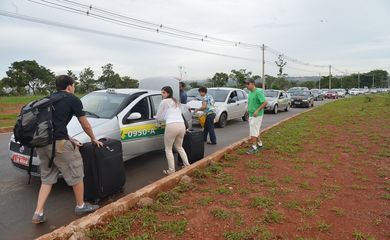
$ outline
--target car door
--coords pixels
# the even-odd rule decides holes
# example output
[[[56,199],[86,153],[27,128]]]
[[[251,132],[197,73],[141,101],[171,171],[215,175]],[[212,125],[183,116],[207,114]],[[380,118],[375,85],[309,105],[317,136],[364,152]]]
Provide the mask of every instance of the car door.
[[[278,98],[279,109],[285,109],[287,105],[287,101],[286,96],[282,93],[284,92],[279,92],[279,100]]]
[[[228,96],[227,103],[228,115],[228,119],[233,119],[239,117],[239,104],[240,106],[238,99],[237,92],[235,91],[231,91]]]
[[[247,104],[248,100],[247,99],[247,95],[244,91],[238,90],[237,91],[239,107],[238,112],[238,117],[240,117],[244,116],[247,109]]]
[[[152,108],[149,96],[144,95],[133,101],[123,114],[119,115],[121,138],[123,149],[124,159],[126,160],[145,153],[156,150],[161,147],[159,139],[160,139],[164,132],[164,128],[158,128],[156,124],[156,120],[152,117]],[[141,114],[141,118],[132,120],[128,119],[131,114],[136,112]]]

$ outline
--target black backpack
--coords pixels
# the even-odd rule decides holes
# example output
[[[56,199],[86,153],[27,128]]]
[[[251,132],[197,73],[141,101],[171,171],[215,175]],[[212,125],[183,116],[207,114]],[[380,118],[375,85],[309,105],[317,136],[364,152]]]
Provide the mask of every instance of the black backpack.
[[[31,148],[29,163],[28,168],[29,180],[29,184],[31,179],[31,172],[34,149],[36,147],[43,147],[53,143],[52,154],[50,161],[49,167],[51,167],[53,160],[55,156],[55,141],[53,141],[54,127],[53,128],[52,116],[54,108],[52,104],[62,99],[67,94],[58,94],[58,95],[47,97],[37,100],[31,102],[24,106],[18,116],[14,129],[14,136],[16,141],[25,146]]]

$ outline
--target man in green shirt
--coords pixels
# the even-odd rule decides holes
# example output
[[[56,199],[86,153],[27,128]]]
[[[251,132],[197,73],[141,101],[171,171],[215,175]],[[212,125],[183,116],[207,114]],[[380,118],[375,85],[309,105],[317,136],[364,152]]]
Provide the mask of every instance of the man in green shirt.
[[[262,89],[256,88],[254,79],[249,79],[245,81],[246,86],[249,91],[248,100],[249,126],[252,147],[247,151],[247,154],[254,154],[258,152],[258,150],[262,148],[262,143],[260,139],[260,130],[264,113],[264,108],[266,107],[267,103],[264,93]]]

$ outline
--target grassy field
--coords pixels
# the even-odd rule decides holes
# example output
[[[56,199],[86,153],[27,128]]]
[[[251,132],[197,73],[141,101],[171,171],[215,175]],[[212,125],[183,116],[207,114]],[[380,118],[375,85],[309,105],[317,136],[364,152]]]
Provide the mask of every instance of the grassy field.
[[[303,114],[274,128],[262,135],[264,150],[255,155],[246,155],[247,144],[225,154],[224,159],[194,173],[192,184],[180,184],[171,191],[158,193],[152,206],[143,208],[135,208],[125,214],[114,218],[85,233],[93,239],[224,239],[228,240],[249,239],[386,239],[390,238],[390,165],[390,94],[355,97],[333,102]]]
[[[14,125],[16,120],[16,118],[20,111],[21,107],[32,101],[45,97],[44,95],[33,95],[31,96],[14,96],[0,97],[0,127],[9,127]],[[80,97],[83,95],[78,95],[76,96]]]

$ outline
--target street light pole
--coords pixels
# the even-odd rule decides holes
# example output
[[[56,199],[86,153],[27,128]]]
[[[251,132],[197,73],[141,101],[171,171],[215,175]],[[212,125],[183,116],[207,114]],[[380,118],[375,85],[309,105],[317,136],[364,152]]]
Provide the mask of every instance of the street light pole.
[[[262,83],[262,87],[264,91],[265,89],[265,68],[264,70],[265,66],[265,46],[266,45],[262,44],[262,81],[263,79]]]
[[[329,65],[329,89],[331,89],[331,65]]]

